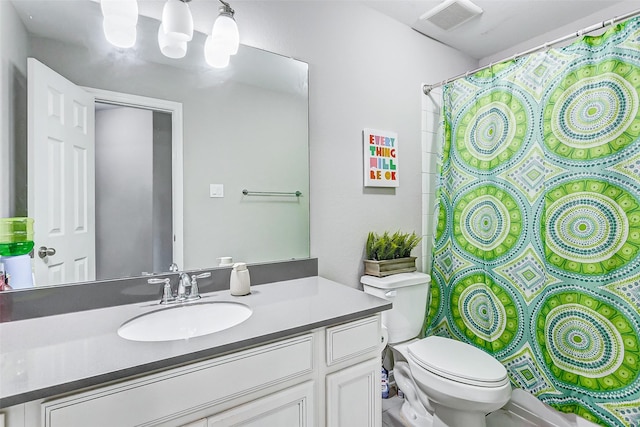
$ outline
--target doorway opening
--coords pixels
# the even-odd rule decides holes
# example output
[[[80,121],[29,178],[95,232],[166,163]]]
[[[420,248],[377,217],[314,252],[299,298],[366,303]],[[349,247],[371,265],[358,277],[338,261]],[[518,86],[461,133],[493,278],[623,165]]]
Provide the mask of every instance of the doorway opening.
[[[173,258],[172,193],[166,190],[172,188],[171,114],[167,112],[100,102],[95,102],[95,169],[96,279],[100,280],[168,271]]]

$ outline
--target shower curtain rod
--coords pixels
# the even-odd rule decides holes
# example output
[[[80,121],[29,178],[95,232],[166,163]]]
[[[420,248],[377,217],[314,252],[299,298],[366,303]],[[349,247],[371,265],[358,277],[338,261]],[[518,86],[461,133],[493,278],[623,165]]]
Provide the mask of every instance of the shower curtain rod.
[[[496,64],[509,60],[513,60],[550,47],[576,37],[580,37],[583,35],[630,18],[635,16],[640,15],[640,9],[636,10],[593,25],[582,29],[552,41],[530,49],[496,62],[492,62],[488,65],[460,74],[456,76],[431,85],[423,85],[423,90],[424,94],[428,95],[432,89],[443,86],[460,78],[468,76],[491,67]]]

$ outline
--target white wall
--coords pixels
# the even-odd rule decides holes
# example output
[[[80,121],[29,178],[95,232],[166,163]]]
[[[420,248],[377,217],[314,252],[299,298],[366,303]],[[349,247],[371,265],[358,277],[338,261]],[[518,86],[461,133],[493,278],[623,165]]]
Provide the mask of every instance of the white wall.
[[[98,280],[124,276],[137,276],[152,269],[152,240],[153,132],[152,111],[126,107],[96,111],[96,186],[99,190],[96,194],[96,276]],[[114,276],[114,271],[120,273]]]
[[[368,231],[398,230],[422,232],[421,85],[431,83],[476,67],[477,61],[421,35],[408,27],[356,2],[308,1],[301,2],[279,1],[275,2],[237,2],[233,4],[241,36],[241,42],[294,57],[309,63],[310,81],[311,255],[319,258],[319,274],[357,288],[363,271],[364,245]],[[362,129],[366,127],[396,131],[399,139],[400,171],[400,187],[396,189],[363,189]],[[422,251],[418,249],[413,253],[421,259]]]
[[[26,172],[13,167],[17,161],[23,162],[26,168],[26,123],[22,127],[15,123],[14,108],[26,110],[26,60],[28,52],[28,41],[26,31],[10,2],[0,1],[0,57],[0,217],[24,215],[22,211],[16,212],[16,203],[19,210],[26,210],[26,199],[16,202],[14,189],[17,185],[26,187]]]

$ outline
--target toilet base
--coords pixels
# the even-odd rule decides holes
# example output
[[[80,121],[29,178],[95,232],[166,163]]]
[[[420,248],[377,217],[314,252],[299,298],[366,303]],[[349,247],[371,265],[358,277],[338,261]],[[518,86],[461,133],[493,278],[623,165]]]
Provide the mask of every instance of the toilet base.
[[[433,416],[427,412],[423,414],[418,413],[408,400],[405,399],[400,409],[400,413],[403,422],[406,426],[411,427],[433,427]]]
[[[432,427],[486,427],[486,414],[483,412],[471,412],[461,411],[458,409],[451,408],[436,404],[434,404],[435,412],[433,415],[433,420]]]

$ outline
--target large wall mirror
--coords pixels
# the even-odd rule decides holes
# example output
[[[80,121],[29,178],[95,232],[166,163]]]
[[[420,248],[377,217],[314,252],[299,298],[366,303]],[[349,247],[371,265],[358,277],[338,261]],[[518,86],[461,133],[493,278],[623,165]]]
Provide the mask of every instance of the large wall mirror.
[[[242,44],[226,69],[213,69],[204,62],[203,48],[206,35],[196,31],[185,59],[166,59],[158,50],[157,37],[162,1],[141,0],[136,47],[122,51],[109,45],[105,40],[99,3],[90,0],[0,1],[1,61],[3,110],[1,124],[6,161],[2,191],[6,193],[2,216],[30,216],[39,224],[52,219],[30,208],[34,173],[27,142],[34,134],[35,117],[27,117],[28,58],[33,58],[45,67],[94,96],[95,159],[86,168],[94,177],[95,203],[91,205],[87,227],[95,230],[96,269],[83,280],[64,273],[45,273],[47,278],[36,280],[36,287],[167,272],[174,261],[182,271],[219,266],[220,257],[233,257],[233,261],[264,262],[309,257],[308,64]],[[190,2],[197,26],[210,26],[217,15],[214,2]],[[35,254],[33,262],[54,265],[55,255],[42,260]],[[37,232],[34,239],[37,251],[42,234]]]

